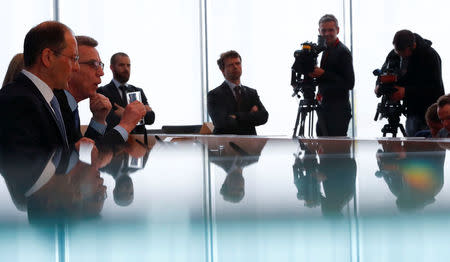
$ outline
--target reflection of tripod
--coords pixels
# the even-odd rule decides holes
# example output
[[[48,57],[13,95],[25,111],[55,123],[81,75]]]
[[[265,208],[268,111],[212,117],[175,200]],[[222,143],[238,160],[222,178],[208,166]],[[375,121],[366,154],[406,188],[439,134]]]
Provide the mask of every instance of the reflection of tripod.
[[[298,93],[300,90],[303,94],[304,98],[300,100],[298,110],[294,127],[293,135],[294,139],[297,135],[297,130],[300,123],[300,127],[298,135],[304,137],[305,121],[308,114],[309,114],[308,123],[309,121],[308,137],[314,136],[313,135],[314,114],[310,112],[317,111],[319,105],[315,97],[315,87],[317,84],[315,80],[311,78],[307,77],[301,80],[297,81],[293,96],[297,95],[297,97],[301,97]]]
[[[305,151],[302,157],[300,151],[296,154],[294,154],[295,158],[295,162],[293,166],[294,183],[298,190],[297,197],[300,200],[304,200],[306,206],[310,207],[314,207],[320,205],[321,196],[320,187],[320,182],[317,180],[316,175],[318,172],[318,163],[316,157],[316,153],[310,150],[304,145],[302,141],[298,141],[300,142],[300,149]]]
[[[385,124],[381,130],[385,138],[387,133],[391,133],[393,137],[397,137],[398,127],[405,138],[406,134],[404,127],[400,122],[400,117],[404,110],[404,106],[399,101],[393,102],[388,101],[388,98],[385,94],[382,98],[382,102],[378,103],[377,110],[374,120],[377,121],[379,114],[381,114],[381,118],[388,118],[388,124]]]

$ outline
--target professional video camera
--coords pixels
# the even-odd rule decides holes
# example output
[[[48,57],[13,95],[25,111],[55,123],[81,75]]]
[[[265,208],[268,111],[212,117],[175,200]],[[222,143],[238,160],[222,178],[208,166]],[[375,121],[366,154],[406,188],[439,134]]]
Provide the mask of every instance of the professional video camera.
[[[320,53],[326,49],[326,39],[322,36],[319,35],[318,38],[317,44],[310,42],[306,42],[302,43],[302,49],[294,51],[295,62],[292,66],[291,85],[294,89],[294,93],[292,96],[298,95],[298,91],[304,94],[305,99],[313,99],[314,97],[315,87],[317,84],[316,80],[308,76],[308,73],[314,72],[314,68],[317,64],[317,58]]]
[[[300,91],[303,95],[304,99],[300,100],[295,124],[294,128],[293,137],[296,137],[297,133],[297,129],[300,121],[300,127],[299,136],[304,136],[305,121],[307,114],[312,111],[317,110],[318,104],[315,98],[315,88],[317,85],[317,80],[309,76],[308,74],[314,71],[314,68],[317,64],[317,58],[320,53],[321,52],[326,49],[326,39],[319,35],[317,44],[310,42],[306,42],[302,43],[302,49],[294,51],[295,61],[291,68],[291,85],[294,90],[293,97],[296,96],[300,99]],[[309,129],[308,133],[310,136],[314,133],[312,129],[313,123],[313,115],[309,114]]]
[[[392,101],[391,97],[398,89],[394,87],[397,82],[400,70],[400,60],[395,57],[390,57],[381,69],[374,70],[373,73],[377,78],[377,82],[378,87],[377,96],[382,98],[380,103],[378,103],[374,121],[384,118],[388,118],[388,123],[382,129],[383,137],[385,137],[387,133],[391,133],[395,138],[399,127],[404,137],[406,133],[402,124],[400,124],[400,116],[405,113],[405,108],[401,101]]]

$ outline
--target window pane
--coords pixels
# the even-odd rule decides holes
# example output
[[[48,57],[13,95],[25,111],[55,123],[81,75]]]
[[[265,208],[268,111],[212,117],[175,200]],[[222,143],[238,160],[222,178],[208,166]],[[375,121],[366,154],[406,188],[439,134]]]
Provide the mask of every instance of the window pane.
[[[149,104],[155,112],[156,116],[155,124],[150,127],[154,128],[169,124],[201,124],[201,96],[199,6],[198,1],[144,1],[130,0],[125,5],[123,1],[61,1],[61,20],[73,29],[76,34],[92,36],[99,42],[98,50],[101,58],[105,63],[105,74],[102,78],[102,85],[109,83],[113,77],[109,67],[110,56],[119,51],[127,53],[131,60],[131,75],[129,83],[143,89],[148,99]],[[88,124],[91,115],[87,101],[83,101],[81,112],[82,123]]]

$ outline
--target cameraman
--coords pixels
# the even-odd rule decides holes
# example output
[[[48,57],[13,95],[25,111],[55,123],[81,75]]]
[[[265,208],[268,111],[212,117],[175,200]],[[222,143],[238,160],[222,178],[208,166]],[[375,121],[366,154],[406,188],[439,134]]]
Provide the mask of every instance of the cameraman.
[[[428,107],[434,103],[444,92],[441,67],[441,60],[439,55],[431,46],[432,42],[423,38],[419,35],[408,30],[401,30],[396,33],[393,40],[394,49],[388,55],[385,63],[383,67],[390,61],[400,60],[400,70],[397,83],[394,87],[399,90],[391,96],[391,100],[396,101],[403,99],[406,105],[406,113],[407,117],[406,124],[406,134],[410,137],[415,135],[418,131],[427,129],[427,125],[425,119],[425,113]],[[378,96],[378,85],[375,91]]]
[[[354,74],[351,51],[338,39],[339,28],[338,22],[335,16],[330,14],[325,14],[319,21],[319,31],[320,35],[326,38],[327,48],[323,54],[321,60],[320,67],[316,67],[313,72],[308,75],[317,79],[319,88],[317,96],[317,100],[321,103],[321,107],[318,113],[318,121],[316,127],[317,136],[347,136],[348,125],[352,116],[349,98],[349,90],[353,89],[354,85]],[[320,129],[321,125],[325,130]]]

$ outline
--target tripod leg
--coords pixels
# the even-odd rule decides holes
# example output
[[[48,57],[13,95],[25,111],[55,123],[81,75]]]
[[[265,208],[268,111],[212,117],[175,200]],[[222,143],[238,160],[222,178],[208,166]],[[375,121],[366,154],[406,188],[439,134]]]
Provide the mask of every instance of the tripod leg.
[[[305,121],[306,117],[308,112],[302,108],[301,113],[301,117],[299,134],[298,135],[302,137],[304,137]]]
[[[301,105],[299,104],[298,110],[295,123],[294,127],[293,136],[291,137],[295,138],[297,134],[295,133],[297,133],[297,129],[299,124],[299,122],[301,111]]]

